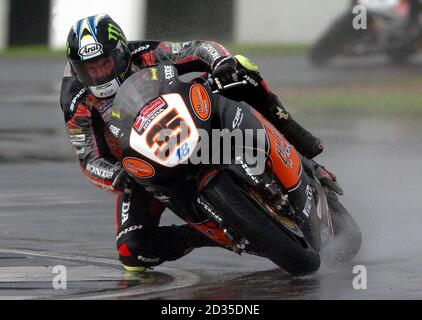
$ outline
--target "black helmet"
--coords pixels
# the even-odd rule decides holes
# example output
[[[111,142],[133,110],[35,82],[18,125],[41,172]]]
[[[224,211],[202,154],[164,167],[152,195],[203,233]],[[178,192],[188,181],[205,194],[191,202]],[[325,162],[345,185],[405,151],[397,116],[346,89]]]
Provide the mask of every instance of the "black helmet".
[[[112,96],[116,93],[119,87],[126,77],[130,66],[130,54],[126,38],[120,27],[106,14],[86,17],[76,22],[69,32],[67,43],[67,57],[70,63],[73,73],[82,84],[89,88],[94,95],[99,98],[104,98]]]

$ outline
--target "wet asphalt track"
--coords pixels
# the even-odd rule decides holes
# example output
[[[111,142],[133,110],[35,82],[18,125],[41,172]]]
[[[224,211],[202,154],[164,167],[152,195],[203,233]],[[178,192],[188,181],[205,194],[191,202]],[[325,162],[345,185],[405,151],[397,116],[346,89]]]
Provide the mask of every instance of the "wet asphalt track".
[[[247,255],[239,256],[221,249],[209,248],[200,249],[177,261],[167,263],[142,276],[135,277],[122,271],[117,260],[114,239],[114,196],[92,186],[82,176],[65,135],[62,114],[58,105],[58,92],[63,65],[63,58],[0,58],[0,299],[86,298],[103,299],[119,298],[132,299],[388,299],[422,299],[422,237],[421,233],[422,219],[420,192],[422,146],[419,139],[422,135],[421,116],[403,114],[399,117],[357,113],[345,110],[329,114],[318,111],[306,114],[293,109],[296,118],[325,141],[326,151],[318,160],[336,173],[345,191],[342,202],[353,213],[361,227],[363,235],[363,247],[351,265],[335,271],[324,266],[316,275],[303,278],[291,278],[264,259]],[[327,85],[365,81],[381,82],[390,77],[412,75],[422,72],[422,64],[415,64],[405,67],[388,66],[382,58],[364,59],[357,61],[346,59],[337,61],[332,68],[325,70],[315,69],[308,65],[305,57],[301,55],[280,57],[256,57],[255,61],[261,66],[261,71],[272,87],[294,87],[302,85]],[[354,275],[352,271],[355,265],[363,265],[367,268],[368,290],[354,290],[352,284]],[[54,290],[51,285],[54,278],[53,269],[57,265],[67,266],[68,285],[66,290]],[[166,213],[162,224],[180,223],[174,215]]]

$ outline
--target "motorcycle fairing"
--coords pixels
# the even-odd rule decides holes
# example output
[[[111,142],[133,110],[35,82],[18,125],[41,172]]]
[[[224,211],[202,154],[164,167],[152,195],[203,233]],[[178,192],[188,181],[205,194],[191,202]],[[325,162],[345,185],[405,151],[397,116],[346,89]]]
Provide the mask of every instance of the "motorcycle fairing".
[[[177,166],[189,158],[192,154],[198,142],[199,134],[191,115],[182,97],[178,94],[166,94],[161,96],[167,104],[167,108],[152,121],[144,132],[140,133],[133,127],[130,136],[130,144],[131,148],[154,162],[166,167],[172,168]],[[188,152],[182,155],[177,151],[182,147]],[[165,139],[171,139],[166,142]]]
[[[265,129],[268,137],[270,146],[269,151],[269,155],[274,172],[287,191],[292,191],[301,183],[302,167],[300,156],[295,149],[279,132],[274,126],[257,111],[253,110],[254,115],[261,123]]]

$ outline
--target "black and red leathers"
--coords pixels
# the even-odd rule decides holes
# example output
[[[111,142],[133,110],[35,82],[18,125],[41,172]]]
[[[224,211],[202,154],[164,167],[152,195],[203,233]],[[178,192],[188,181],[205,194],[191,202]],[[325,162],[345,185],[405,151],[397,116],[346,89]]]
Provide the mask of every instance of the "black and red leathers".
[[[160,217],[166,207],[153,197],[140,186],[134,186],[124,192],[119,192],[113,188],[112,183],[115,176],[121,168],[119,164],[121,160],[121,152],[114,128],[107,125],[112,115],[110,109],[114,97],[102,99],[97,98],[74,77],[68,64],[66,68],[61,90],[61,106],[65,116],[65,120],[69,136],[84,175],[87,179],[100,188],[118,193],[116,207],[116,238],[120,259],[126,267],[147,266],[155,266],[167,260],[174,260],[189,252],[194,248],[207,245],[214,245],[212,241],[188,225],[180,226],[158,227]],[[193,41],[181,43],[176,43],[153,41],[143,41],[141,42],[129,42],[129,48],[131,52],[131,72],[133,73],[143,68],[153,66],[161,62],[170,62],[175,65],[180,75],[190,72],[211,72],[217,62],[230,55],[224,47],[216,43],[208,41]]]

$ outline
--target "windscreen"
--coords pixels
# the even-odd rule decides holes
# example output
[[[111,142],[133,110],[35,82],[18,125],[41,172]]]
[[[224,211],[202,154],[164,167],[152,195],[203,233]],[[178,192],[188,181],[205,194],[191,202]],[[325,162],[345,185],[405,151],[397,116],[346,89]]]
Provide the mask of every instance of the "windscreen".
[[[113,119],[118,123],[121,128],[130,129],[134,122],[136,117],[141,109],[151,101],[155,99],[159,96],[160,86],[158,79],[156,68],[147,68],[136,73],[129,77],[122,85],[119,90],[113,103],[112,112]]]

